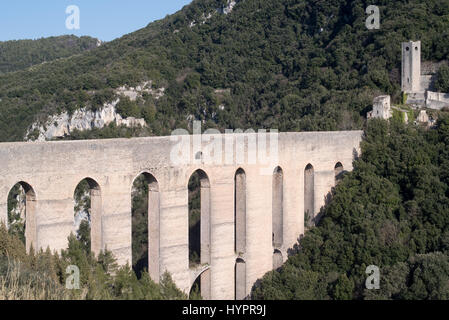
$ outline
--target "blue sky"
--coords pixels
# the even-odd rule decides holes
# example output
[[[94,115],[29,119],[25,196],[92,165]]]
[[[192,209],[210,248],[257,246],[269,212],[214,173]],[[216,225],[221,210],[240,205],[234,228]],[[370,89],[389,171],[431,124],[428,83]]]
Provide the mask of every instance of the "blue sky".
[[[109,41],[146,26],[149,22],[163,18],[179,10],[185,5],[191,2],[191,0],[131,0],[127,1],[121,0],[13,0],[13,1],[0,1],[0,41],[23,39],[30,39],[67,34],[74,34],[78,36],[87,35],[98,38],[104,41]],[[80,11],[80,30],[68,30],[65,25],[67,20],[66,8],[71,5],[77,5]]]

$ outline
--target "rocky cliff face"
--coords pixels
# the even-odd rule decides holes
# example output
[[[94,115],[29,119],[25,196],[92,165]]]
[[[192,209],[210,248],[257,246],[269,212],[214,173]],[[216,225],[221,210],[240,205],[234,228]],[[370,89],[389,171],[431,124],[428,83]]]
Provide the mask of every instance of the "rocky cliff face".
[[[233,0],[228,0],[227,5],[221,9],[221,13],[226,14],[226,15],[232,12],[232,11],[237,3],[237,1]]]
[[[110,123],[114,123],[118,126],[123,125],[129,127],[146,126],[146,123],[144,119],[137,119],[132,117],[126,118],[122,118],[121,115],[116,112],[116,105],[121,100],[117,99],[116,101],[104,105],[100,110],[94,111],[84,108],[77,110],[71,115],[66,112],[61,113],[61,114],[49,117],[45,124],[34,123],[28,131],[25,138],[28,141],[45,141],[70,135],[72,131],[77,130],[81,131],[90,130],[97,128],[102,128],[109,125]]]
[[[218,8],[216,8],[214,12],[209,12],[208,14],[204,13],[202,15],[199,21],[195,21],[195,20],[190,22],[189,27],[192,28],[198,24],[204,24],[216,14],[216,13],[223,14],[227,15],[231,13],[236,5],[239,1],[240,0],[227,0],[227,2],[225,6]],[[179,32],[179,30],[175,30],[174,34],[175,33]]]
[[[30,127],[25,136],[25,141],[46,141],[70,135],[74,130],[84,131],[98,128],[100,129],[114,123],[118,126],[134,127],[145,126],[147,125],[144,119],[131,117],[124,118],[116,111],[116,107],[120,100],[118,97],[116,100],[109,103],[105,103],[100,109],[95,111],[84,108],[78,109],[70,116],[67,111],[57,115],[50,116],[45,123],[36,122]],[[134,102],[137,98],[141,98],[143,93],[151,94],[156,100],[164,95],[165,88],[152,88],[152,84],[150,80],[136,87],[120,87],[115,90],[116,95],[120,97],[127,97]]]

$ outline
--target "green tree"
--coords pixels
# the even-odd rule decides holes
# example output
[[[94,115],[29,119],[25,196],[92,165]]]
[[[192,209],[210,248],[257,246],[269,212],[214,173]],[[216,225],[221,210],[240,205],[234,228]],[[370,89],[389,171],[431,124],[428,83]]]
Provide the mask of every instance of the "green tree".
[[[441,66],[437,73],[437,79],[435,83],[435,88],[440,92],[449,92],[449,65],[444,65],[442,66]]]

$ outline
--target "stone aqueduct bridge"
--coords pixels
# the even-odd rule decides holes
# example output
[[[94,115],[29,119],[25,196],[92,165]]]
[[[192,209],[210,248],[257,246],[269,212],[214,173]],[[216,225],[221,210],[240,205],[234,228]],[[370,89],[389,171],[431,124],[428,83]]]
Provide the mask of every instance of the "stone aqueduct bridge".
[[[304,231],[304,210],[318,212],[335,182],[335,169],[352,170],[353,157],[358,154],[362,131],[337,132],[280,133],[278,141],[279,157],[269,170],[270,174],[262,174],[260,169],[265,165],[251,163],[245,158],[244,163],[237,163],[235,156],[231,164],[218,164],[192,163],[173,165],[170,159],[171,150],[178,144],[173,137],[159,137],[124,139],[26,143],[0,143],[0,219],[7,221],[7,197],[12,187],[20,182],[26,193],[26,232],[27,247],[32,243],[35,248],[48,248],[58,250],[66,248],[68,235],[74,231],[74,191],[79,182],[87,177],[91,188],[91,224],[92,250],[96,252],[105,247],[113,252],[121,264],[131,261],[132,230],[131,213],[131,189],[136,177],[144,172],[149,184],[149,273],[156,282],[164,271],[169,271],[178,287],[188,292],[197,276],[201,277],[202,297],[214,299],[241,299],[248,295],[255,281],[287,258],[287,250],[293,246]],[[189,269],[188,182],[192,174],[198,170],[201,178],[201,267]],[[245,154],[251,151],[248,142],[251,135],[233,134],[231,140],[245,139]]]

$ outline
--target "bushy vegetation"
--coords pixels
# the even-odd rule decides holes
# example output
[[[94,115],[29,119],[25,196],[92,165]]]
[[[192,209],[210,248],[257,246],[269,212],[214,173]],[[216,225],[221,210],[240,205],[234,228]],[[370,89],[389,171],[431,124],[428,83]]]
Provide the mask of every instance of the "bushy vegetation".
[[[449,64],[441,66],[439,70],[438,69],[437,77],[435,85],[436,89],[440,92],[449,93]]]
[[[65,58],[97,47],[98,40],[93,38],[84,36],[80,38],[73,36],[64,36],[44,38],[36,40],[17,40],[0,42],[0,74],[22,70],[38,64],[52,61],[61,58]]]
[[[153,79],[153,87],[166,88],[164,96],[157,100],[149,95],[140,107],[149,106],[149,134],[161,135],[170,133],[173,128],[188,127],[188,115],[204,121],[207,127],[228,128],[277,128],[282,131],[332,130],[362,128],[364,115],[371,106],[373,97],[379,94],[391,94],[395,103],[400,101],[400,83],[401,41],[422,40],[423,59],[439,61],[447,58],[449,50],[448,0],[377,1],[381,14],[381,29],[369,31],[365,26],[367,2],[362,0],[313,1],[295,0],[240,0],[230,15],[218,14],[215,9],[223,5],[223,0],[196,0],[179,12],[133,33],[76,56],[0,76],[0,141],[23,140],[25,131],[33,121],[63,110],[72,111],[82,106],[97,108],[113,96],[111,89],[124,85],[134,86]],[[123,105],[124,110],[132,115],[144,113],[133,105]],[[210,12],[213,17],[204,20]],[[194,20],[196,25],[189,27]]]
[[[371,120],[368,124],[362,144],[362,155],[354,164],[354,170],[346,175],[335,189],[331,203],[322,210],[322,218],[317,227],[308,231],[295,248],[296,253],[291,256],[281,270],[268,273],[253,289],[252,296],[256,299],[449,299],[449,116],[440,119],[437,128],[428,131],[412,125],[407,126],[398,121]],[[380,290],[369,290],[365,289],[366,267],[374,264],[380,268]]]
[[[64,250],[59,254],[51,253],[49,249],[35,253],[33,249],[27,254],[23,243],[18,237],[9,234],[5,226],[1,224],[0,229],[0,300],[6,299],[10,300],[23,299],[37,300],[48,299],[60,300],[65,299],[104,299],[158,300],[187,299],[186,295],[176,288],[168,273],[164,274],[159,285],[152,281],[146,272],[141,273],[140,280],[128,265],[118,266],[111,252],[107,251],[100,253],[96,258],[86,246],[87,240],[82,237],[78,239],[72,234],[68,240],[68,249]],[[70,273],[66,273],[68,265],[76,265],[80,271],[80,288],[71,290],[66,288],[66,281]]]

